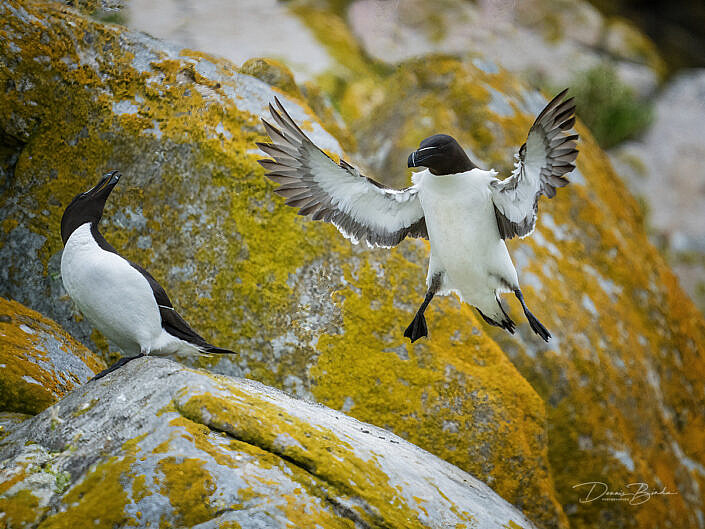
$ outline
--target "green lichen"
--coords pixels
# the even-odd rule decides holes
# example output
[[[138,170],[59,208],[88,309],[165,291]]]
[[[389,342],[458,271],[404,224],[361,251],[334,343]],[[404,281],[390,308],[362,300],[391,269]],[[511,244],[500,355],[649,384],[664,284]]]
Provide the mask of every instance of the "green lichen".
[[[55,484],[54,492],[57,494],[62,494],[68,488],[71,483],[71,476],[69,472],[55,472],[54,474],[56,479]]]

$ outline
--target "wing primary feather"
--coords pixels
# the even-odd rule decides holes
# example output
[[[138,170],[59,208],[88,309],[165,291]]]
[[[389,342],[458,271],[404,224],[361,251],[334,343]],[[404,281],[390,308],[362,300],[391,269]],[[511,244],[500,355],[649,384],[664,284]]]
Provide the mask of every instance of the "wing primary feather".
[[[267,177],[274,182],[280,184],[286,184],[301,181],[297,177],[285,176],[275,173],[266,173]]]
[[[284,155],[295,159],[299,155],[298,151],[286,145],[280,144],[267,143],[257,142],[256,144],[260,150],[271,156],[276,158],[279,155]]]
[[[565,131],[568,130],[574,126],[576,120],[575,116],[574,116],[569,119],[563,122],[559,125],[558,126],[560,129]]]
[[[555,96],[542,110],[537,116],[529,131],[527,140],[519,150],[519,159],[515,169],[509,178],[491,184],[496,218],[500,236],[505,239],[516,236],[525,237],[533,231],[538,210],[538,199],[542,193],[549,198],[556,196],[556,188],[564,187],[570,182],[562,176],[576,168],[573,163],[578,157],[577,145],[578,135],[564,133],[575,125],[575,104],[574,97],[566,98],[567,88]]]
[[[292,128],[305,138],[308,139],[306,135],[291,117],[285,109],[282,104],[278,97],[275,96],[275,101],[280,111],[283,118],[289,123]]]
[[[264,118],[260,118],[265,128],[265,130],[270,137],[274,143],[278,144],[287,145],[294,145],[294,147],[298,143],[296,139],[287,135],[268,122]]]
[[[407,236],[428,238],[423,212],[414,187],[401,190],[391,189],[371,178],[364,176],[354,167],[342,158],[337,163],[311,141],[287,112],[279,98],[275,98],[274,103],[268,106],[273,122],[262,119],[265,132],[271,137],[271,143],[261,142],[256,144],[263,152],[274,159],[259,160],[267,175],[276,185],[274,192],[284,198],[286,204],[298,209],[297,213],[314,219],[332,222],[343,234],[354,242],[365,240],[369,245],[390,246],[397,244]]]
[[[282,126],[282,130],[289,134],[300,142],[302,140],[301,136],[308,139],[302,131],[298,127],[292,126],[290,122],[284,119],[280,113],[275,109],[270,102],[269,109],[272,117],[281,128]],[[285,110],[281,112],[286,113]]]

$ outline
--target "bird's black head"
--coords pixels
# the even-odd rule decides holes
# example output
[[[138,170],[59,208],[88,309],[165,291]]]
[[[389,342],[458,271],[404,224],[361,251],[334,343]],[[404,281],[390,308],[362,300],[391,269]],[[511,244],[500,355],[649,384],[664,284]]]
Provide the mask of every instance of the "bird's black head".
[[[433,175],[445,175],[459,173],[471,170],[476,167],[459,144],[453,137],[443,134],[436,134],[425,139],[421,142],[419,148],[410,154],[408,160],[408,167],[427,167]]]
[[[74,197],[63,213],[61,224],[61,234],[64,245],[73,232],[80,226],[88,222],[92,224],[97,224],[101,219],[106,201],[111,192],[120,179],[121,174],[117,171],[112,171],[105,174],[94,187],[89,190]]]

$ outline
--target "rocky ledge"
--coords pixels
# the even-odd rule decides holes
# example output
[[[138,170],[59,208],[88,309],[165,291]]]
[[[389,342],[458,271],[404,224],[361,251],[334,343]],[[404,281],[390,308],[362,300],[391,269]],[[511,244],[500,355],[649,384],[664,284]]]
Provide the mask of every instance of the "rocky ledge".
[[[59,402],[15,429],[0,445],[0,526],[57,528],[140,526],[218,528],[228,527],[373,528],[533,528],[523,515],[476,478],[388,432],[325,407],[296,399],[254,381],[215,375],[159,358],[142,358],[103,379],[83,385]]]

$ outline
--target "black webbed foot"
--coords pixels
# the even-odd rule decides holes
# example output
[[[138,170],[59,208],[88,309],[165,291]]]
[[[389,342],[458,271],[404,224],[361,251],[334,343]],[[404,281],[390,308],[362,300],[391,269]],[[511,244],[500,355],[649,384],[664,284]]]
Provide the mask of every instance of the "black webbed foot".
[[[420,312],[417,312],[413,320],[404,332],[404,336],[409,338],[412,343],[421,338],[428,336],[428,331],[426,322],[424,314]]]
[[[500,303],[499,305],[505,317],[501,320],[497,321],[485,315],[479,308],[475,307],[478,312],[483,319],[490,325],[498,327],[504,329],[511,334],[514,334],[515,330],[515,325],[514,321],[510,318],[504,310]]]
[[[548,342],[551,337],[550,333],[545,327],[530,311],[526,310],[525,314],[532,330],[541,337],[544,341]]]
[[[519,300],[532,330],[538,335],[547,343],[551,337],[550,333],[545,327],[529,310],[524,300],[523,295],[521,291],[517,289],[514,292],[516,296]]]
[[[428,331],[424,313],[435,294],[440,288],[442,277],[440,273],[436,273],[432,278],[431,283],[426,293],[426,295],[413,320],[404,332],[404,336],[409,338],[412,343],[421,338],[422,337],[428,337]]]
[[[111,366],[95,375],[94,377],[89,380],[89,382],[97,380],[118,369],[126,364],[132,360],[142,357],[147,355],[144,353],[139,354],[139,355],[131,357],[125,357],[121,358]]]

